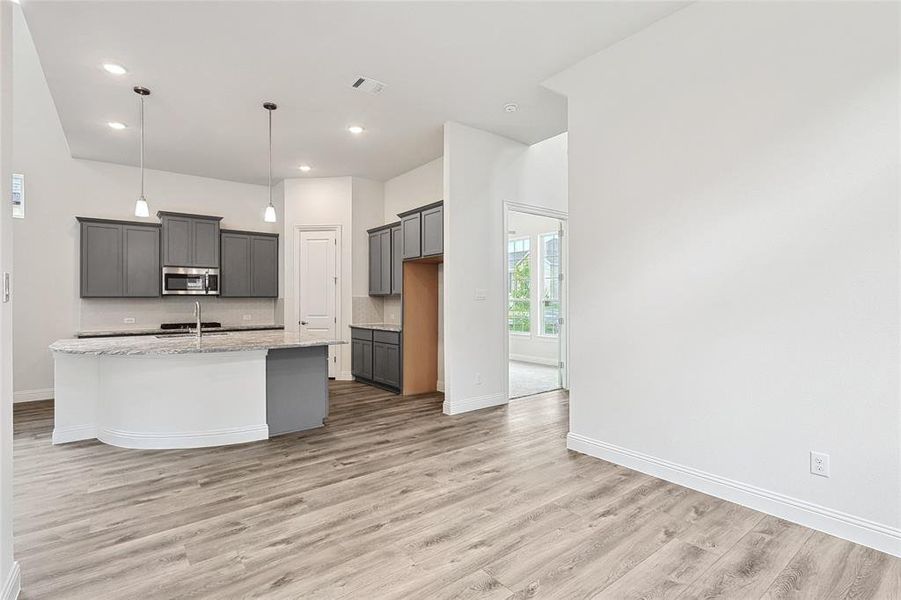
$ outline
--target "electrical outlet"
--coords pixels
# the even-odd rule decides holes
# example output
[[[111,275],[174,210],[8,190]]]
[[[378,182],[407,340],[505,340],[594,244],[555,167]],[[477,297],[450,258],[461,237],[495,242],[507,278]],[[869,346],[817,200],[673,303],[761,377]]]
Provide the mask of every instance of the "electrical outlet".
[[[244,321],[248,321],[252,320],[252,315],[250,314],[245,314],[241,317]]]
[[[478,373],[475,373],[475,384],[477,385],[481,385],[482,383],[481,373],[480,372],[476,372]]]
[[[824,477],[830,477],[830,458],[828,454],[820,452],[812,451],[810,453],[810,473],[816,475]]]
[[[122,321],[126,324],[134,324],[136,321],[134,317],[125,317]]]

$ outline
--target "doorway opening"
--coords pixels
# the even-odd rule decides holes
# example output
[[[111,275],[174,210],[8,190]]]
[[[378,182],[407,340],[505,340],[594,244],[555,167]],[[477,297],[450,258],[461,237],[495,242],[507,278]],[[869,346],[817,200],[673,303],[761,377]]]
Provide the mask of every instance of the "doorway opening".
[[[507,226],[505,259],[507,283],[507,317],[508,397],[512,399],[565,388],[566,384],[565,369],[564,240],[565,218],[550,211],[508,206],[506,222]]]

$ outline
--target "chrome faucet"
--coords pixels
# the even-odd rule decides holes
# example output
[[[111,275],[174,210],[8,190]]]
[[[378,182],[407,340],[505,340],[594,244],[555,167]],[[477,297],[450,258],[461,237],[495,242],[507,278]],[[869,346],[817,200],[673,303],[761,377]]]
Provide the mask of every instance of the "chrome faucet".
[[[201,312],[202,314],[201,304],[199,301],[195,301],[194,315],[196,318],[196,335],[199,340],[202,336],[202,325]]]

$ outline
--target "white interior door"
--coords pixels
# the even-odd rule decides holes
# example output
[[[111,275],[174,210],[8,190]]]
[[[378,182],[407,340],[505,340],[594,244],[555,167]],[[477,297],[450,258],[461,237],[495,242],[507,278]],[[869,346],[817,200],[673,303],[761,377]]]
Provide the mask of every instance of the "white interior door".
[[[326,339],[337,339],[337,309],[336,305],[338,280],[337,275],[337,233],[333,230],[328,231],[300,231],[298,282],[298,318],[299,328],[302,333]],[[329,346],[329,377],[336,377],[338,371],[336,346]]]

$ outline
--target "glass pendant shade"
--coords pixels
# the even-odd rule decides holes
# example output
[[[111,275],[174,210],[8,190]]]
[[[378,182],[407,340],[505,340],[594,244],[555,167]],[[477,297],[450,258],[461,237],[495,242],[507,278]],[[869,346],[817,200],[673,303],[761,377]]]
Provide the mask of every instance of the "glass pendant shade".
[[[150,216],[148,204],[146,200],[143,196],[136,201],[134,215],[138,217],[146,218]]]
[[[275,209],[273,205],[268,205],[265,210],[264,217],[264,221],[268,223],[273,223],[277,222],[277,217]]]

